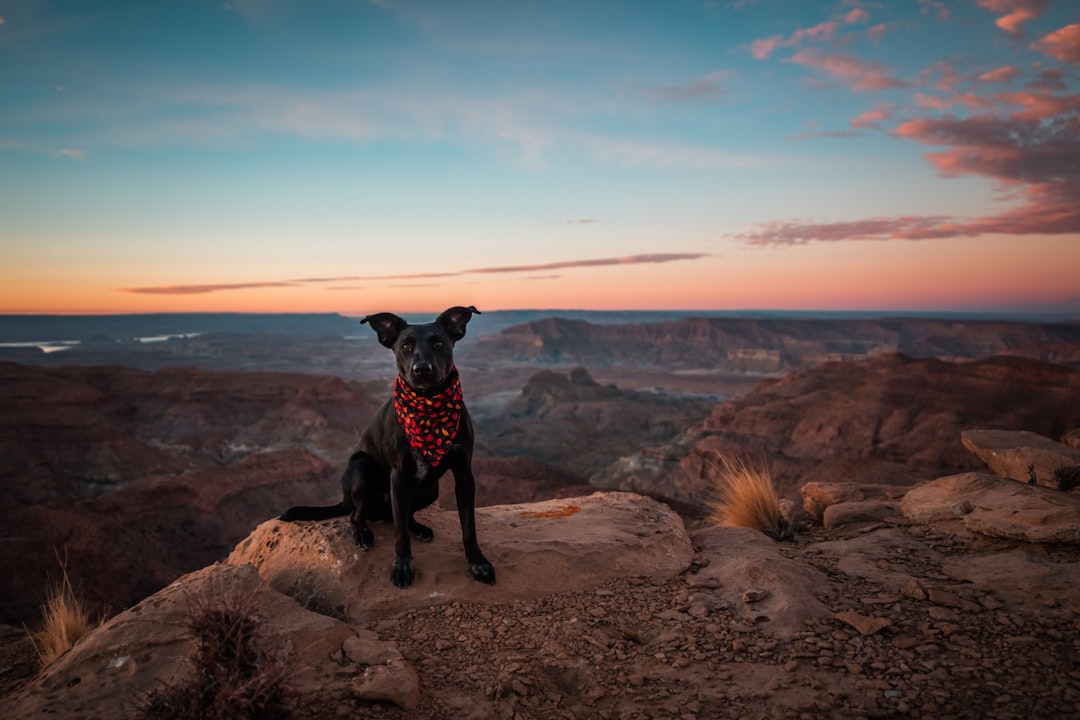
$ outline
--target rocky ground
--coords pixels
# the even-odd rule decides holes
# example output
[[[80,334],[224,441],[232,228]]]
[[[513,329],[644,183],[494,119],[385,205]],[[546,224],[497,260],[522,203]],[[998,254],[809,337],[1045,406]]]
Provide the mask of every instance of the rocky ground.
[[[611,581],[598,588],[494,607],[481,603],[459,603],[405,613],[374,626],[381,637],[393,640],[420,675],[419,704],[408,712],[392,704],[362,705],[376,718],[892,718],[1072,718],[1080,704],[1080,619],[1047,614],[1037,601],[1029,608],[1008,607],[990,590],[956,580],[945,571],[943,561],[969,553],[970,545],[945,534],[902,525],[890,529],[898,545],[879,562],[921,579],[906,592],[890,592],[878,582],[850,577],[837,569],[836,556],[819,546],[858,532],[827,533],[819,529],[801,533],[794,543],[780,547],[782,555],[820,570],[834,582],[820,597],[832,614],[808,620],[790,638],[780,639],[718,601],[712,583],[699,577],[709,555],[699,553],[690,572],[671,580],[633,578]],[[333,707],[305,706],[311,718],[350,717],[358,706],[344,689]],[[1076,564],[1077,551],[1050,552],[1055,562]],[[910,551],[912,545],[928,548],[925,554]]]
[[[469,580],[455,541],[417,547],[418,583],[404,592],[391,587],[384,574],[392,553],[381,525],[372,554],[357,554],[343,538],[346,523],[265,524],[235,550],[229,563],[254,562],[263,578],[248,564],[219,564],[194,573],[115,619],[31,682],[7,682],[0,705],[6,717],[130,718],[149,689],[183,676],[189,640],[180,626],[189,600],[230,582],[265,615],[265,645],[293,658],[291,709],[303,718],[842,718],[1075,718],[1080,690],[1080,542],[1036,543],[971,530],[965,519],[979,511],[1009,516],[1041,499],[1055,506],[1023,523],[1033,527],[1080,528],[1080,500],[1073,494],[975,473],[922,485],[899,501],[842,500],[836,491],[825,525],[806,525],[791,542],[777,543],[754,529],[705,526],[687,533],[673,513],[647,498],[619,493],[481,510],[477,525],[501,576],[493,588]],[[1017,492],[1009,507],[968,509],[998,485]],[[439,510],[425,517],[443,538],[454,521],[454,513]],[[828,494],[820,488],[807,490],[808,508],[820,508]],[[18,638],[10,634],[0,657],[10,665]],[[941,514],[939,505],[962,508]],[[19,671],[6,666],[0,678]]]

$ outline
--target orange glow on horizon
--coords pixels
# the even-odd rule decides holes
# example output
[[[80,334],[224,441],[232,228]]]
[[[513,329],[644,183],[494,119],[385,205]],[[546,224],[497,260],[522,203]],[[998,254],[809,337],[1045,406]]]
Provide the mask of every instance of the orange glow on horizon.
[[[1075,268],[1080,267],[1080,242],[1060,235],[1021,243],[1006,237],[957,239],[935,242],[853,242],[765,248],[737,246],[724,253],[698,260],[660,264],[565,269],[557,272],[462,275],[419,281],[371,281],[352,287],[305,284],[228,289],[194,294],[141,294],[113,289],[133,285],[116,279],[105,288],[91,278],[73,277],[19,281],[0,289],[0,312],[7,314],[78,314],[227,312],[259,313],[328,312],[356,315],[385,310],[407,313],[437,312],[453,304],[473,304],[482,309],[689,310],[756,309],[818,310],[922,310],[1044,305],[1076,303]]]

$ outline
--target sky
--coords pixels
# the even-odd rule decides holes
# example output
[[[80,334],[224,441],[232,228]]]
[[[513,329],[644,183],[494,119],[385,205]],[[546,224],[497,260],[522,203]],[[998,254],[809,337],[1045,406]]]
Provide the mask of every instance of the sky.
[[[494,309],[725,309],[1040,312],[1080,313],[1080,5],[1073,0],[543,0],[196,0],[174,1],[0,0],[0,313],[239,312],[429,312],[460,304]]]

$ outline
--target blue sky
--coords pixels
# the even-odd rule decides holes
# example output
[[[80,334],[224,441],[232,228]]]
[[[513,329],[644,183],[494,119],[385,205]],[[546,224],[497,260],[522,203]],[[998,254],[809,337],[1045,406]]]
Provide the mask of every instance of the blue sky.
[[[1074,3],[1037,0],[610,2],[487,2],[246,0],[166,3],[0,0],[0,217],[0,312],[83,312],[217,310],[427,311],[465,302],[491,307],[905,309],[1080,308],[1080,213],[1068,205],[1079,196],[1080,10]]]

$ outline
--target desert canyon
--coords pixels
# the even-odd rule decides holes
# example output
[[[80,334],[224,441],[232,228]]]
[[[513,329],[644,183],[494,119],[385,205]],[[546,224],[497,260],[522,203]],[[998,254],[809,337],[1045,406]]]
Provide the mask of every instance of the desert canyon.
[[[352,545],[346,520],[289,524],[273,519],[289,505],[336,503],[339,474],[371,414],[389,395],[394,375],[389,356],[355,321],[334,316],[245,327],[167,328],[175,338],[136,344],[100,327],[73,349],[47,354],[28,347],[0,349],[0,478],[4,524],[0,609],[0,708],[8,718],[138,718],[156,690],[190,682],[199,645],[189,626],[192,605],[245,599],[266,656],[283,663],[284,708],[302,718],[1073,718],[1080,707],[1080,358],[1080,324],[912,318],[856,319],[693,318],[621,323],[495,314],[460,343],[456,357],[477,431],[478,526],[481,542],[500,574],[493,588],[471,581],[462,557],[450,478],[438,503],[418,516],[437,531],[434,543],[414,546],[418,583],[402,592],[387,580],[392,551],[389,527],[376,525],[376,546],[365,554]],[[779,543],[756,529],[718,526],[710,516],[720,458],[740,452],[767,464],[796,537]],[[25,628],[33,628],[59,555],[65,558],[72,583],[104,622],[58,659],[40,670]]]

